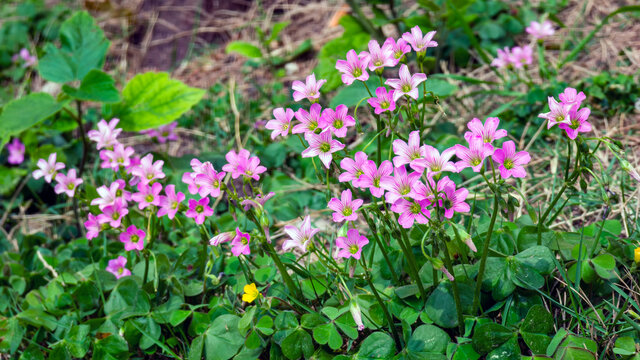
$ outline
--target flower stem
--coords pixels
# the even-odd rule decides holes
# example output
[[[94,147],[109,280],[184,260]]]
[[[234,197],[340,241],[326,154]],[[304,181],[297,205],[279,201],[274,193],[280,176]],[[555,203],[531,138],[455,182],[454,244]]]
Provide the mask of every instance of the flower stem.
[[[479,268],[478,273],[476,280],[476,285],[473,302],[472,309],[472,314],[476,314],[479,304],[483,278],[486,265],[486,261],[488,254],[491,237],[497,217],[499,209],[499,201],[498,194],[494,192],[494,204],[493,211],[486,238],[483,246]]]
[[[297,300],[301,300],[300,292],[299,290],[288,273],[284,265],[279,258],[272,244],[264,240],[263,245],[267,250],[267,251],[273,260],[289,290],[292,294]]]
[[[444,246],[443,250],[444,256],[444,262],[450,274],[452,274],[454,278],[452,284],[454,299],[456,307],[458,323],[458,327],[460,335],[464,335],[464,321],[459,291],[457,281],[453,267],[448,249],[446,245],[446,241],[443,240]]]

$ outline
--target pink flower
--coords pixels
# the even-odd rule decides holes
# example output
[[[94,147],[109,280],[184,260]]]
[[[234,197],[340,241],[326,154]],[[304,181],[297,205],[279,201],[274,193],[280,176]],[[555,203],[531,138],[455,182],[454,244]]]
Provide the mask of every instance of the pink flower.
[[[206,217],[213,215],[213,209],[208,206],[209,201],[209,197],[205,197],[197,201],[193,199],[189,199],[188,203],[189,207],[185,214],[188,217],[194,218],[195,222],[199,225],[203,224]]]
[[[400,139],[394,140],[392,145],[394,154],[396,155],[393,159],[393,163],[396,168],[406,164],[409,164],[411,168],[419,172],[424,171],[423,161],[418,160],[426,156],[426,148],[420,145],[420,136],[419,131],[415,130],[409,134],[408,144]]]
[[[127,168],[131,162],[131,157],[135,152],[132,147],[124,147],[124,145],[118,143],[113,146],[113,150],[106,149],[100,152],[100,157],[103,158],[103,155],[105,161],[102,166],[102,168],[110,168],[117,172],[120,166]]]
[[[332,140],[332,134],[331,130],[326,130],[319,134],[310,134],[307,140],[309,143],[309,147],[302,152],[302,157],[313,157],[318,156],[327,169],[329,168],[333,157],[332,153],[339,151],[344,149],[345,145],[336,140]]]
[[[505,141],[503,145],[502,149],[496,149],[492,157],[495,162],[499,165],[500,174],[503,179],[507,179],[511,176],[518,178],[522,178],[526,177],[526,172],[523,166],[530,162],[531,158],[527,151],[520,151],[516,153],[515,143],[512,141]]]
[[[335,111],[331,108],[327,108],[323,110],[322,115],[320,119],[320,127],[326,130],[327,129],[331,130],[336,137],[342,138],[346,137],[347,132],[349,127],[355,125],[355,121],[353,117],[347,114],[348,110],[348,107],[344,105],[338,105]]]
[[[550,110],[549,112],[539,114],[538,117],[543,118],[548,120],[547,126],[549,130],[552,127],[557,124],[564,123],[571,124],[570,112],[574,104],[570,104],[560,103],[556,101],[553,97],[548,97],[548,102]]]
[[[368,61],[363,54],[357,55],[354,49],[347,51],[346,60],[337,60],[335,68],[342,73],[341,77],[344,84],[351,85],[355,80],[366,81],[369,77],[367,70]]]
[[[411,47],[405,40],[401,38],[397,40],[397,43],[394,38],[388,37],[385,41],[383,46],[388,46],[391,50],[393,54],[393,57],[395,61],[393,66],[397,65],[404,56],[411,51]]]
[[[165,196],[161,196],[159,203],[160,208],[158,209],[157,216],[159,217],[167,215],[169,219],[173,219],[179,209],[181,201],[184,201],[185,197],[184,193],[175,191],[175,185],[172,184],[165,187]]]
[[[491,62],[491,66],[497,67],[498,68],[502,68],[509,67],[513,62],[511,51],[508,47],[505,47],[504,50],[500,49],[497,50],[497,58],[496,58]]]
[[[241,204],[243,207],[244,211],[248,211],[250,207],[256,207],[260,206],[263,207],[266,202],[267,201],[274,196],[275,196],[275,192],[269,192],[267,195],[259,194],[253,199],[247,199],[242,201]]]
[[[412,46],[415,51],[419,53],[424,52],[430,47],[437,47],[438,43],[432,40],[436,33],[436,31],[431,31],[427,33],[424,37],[421,30],[418,25],[411,29],[411,33],[407,32],[402,35],[402,38],[406,41]]]
[[[301,83],[303,82],[297,80],[292,83],[293,95],[294,101],[298,102],[305,98],[307,98],[310,102],[314,103],[318,101],[320,94],[320,89],[327,80],[323,79],[316,81],[315,74],[313,73],[306,77],[306,83]]]
[[[249,151],[245,149],[241,149],[238,154],[234,150],[230,150],[226,155],[228,163],[223,166],[222,171],[230,172],[233,179],[235,179],[242,175],[248,178],[253,178],[255,181],[260,179],[259,175],[267,170],[264,166],[259,166],[260,160],[258,157],[250,157]]]
[[[451,185],[455,186],[455,184],[450,180],[448,176],[444,176],[436,182],[433,178],[429,177],[427,185],[419,181],[418,181],[413,185],[412,192],[413,198],[416,200],[427,200],[431,203],[435,203],[435,199],[436,197],[434,191],[438,193],[438,199],[442,198],[446,187]]]
[[[533,20],[528,27],[526,27],[525,31],[536,39],[540,40],[541,39],[553,35],[555,32],[552,23],[548,20],[543,21],[545,22],[539,23]]]
[[[128,209],[126,208],[126,204],[124,200],[118,197],[113,204],[105,207],[102,213],[98,215],[97,219],[100,224],[104,224],[108,223],[112,228],[118,228],[121,224],[122,218],[128,214]]]
[[[295,112],[295,117],[300,123],[294,126],[292,130],[292,134],[298,134],[303,133],[305,138],[308,138],[309,135],[314,134],[319,127],[322,109],[321,105],[315,103],[311,105],[309,113],[305,109],[300,109]]]
[[[339,181],[344,182],[351,181],[354,187],[360,187],[359,182],[359,177],[364,173],[363,166],[368,162],[368,158],[365,152],[359,151],[354,155],[354,159],[348,158],[346,157],[341,160],[340,166],[345,172],[339,175]]]
[[[236,228],[236,235],[233,239],[231,243],[232,248],[231,249],[233,256],[239,256],[240,254],[249,255],[250,253],[250,242],[251,236],[247,233],[242,233],[239,228]]]
[[[418,163],[417,167],[426,169],[429,177],[438,176],[442,171],[457,172],[455,165],[451,160],[456,151],[454,147],[449,148],[443,151],[441,155],[437,149],[429,145],[424,145],[423,148],[424,154],[424,158],[414,160]]]
[[[513,47],[511,54],[511,59],[513,64],[515,68],[521,68],[532,63],[533,59],[533,50],[531,46],[526,45],[522,47]]]
[[[174,131],[178,124],[177,121],[175,121],[168,124],[160,126],[155,129],[151,129],[140,131],[140,133],[144,134],[157,139],[159,143],[165,144],[168,141],[174,141],[178,139],[177,135]]]
[[[195,179],[195,183],[199,188],[199,195],[202,197],[208,196],[217,197],[220,195],[222,183],[226,174],[224,171],[218,172],[214,169],[213,165],[209,162],[205,162],[201,168],[202,173],[197,175]]]
[[[479,139],[488,144],[492,144],[493,141],[507,136],[508,134],[506,130],[502,129],[497,129],[499,125],[500,120],[496,117],[490,117],[486,119],[484,124],[477,118],[473,118],[471,121],[467,123],[467,126],[470,131],[464,134],[464,138],[469,142],[473,139]]]
[[[320,231],[319,229],[311,227],[310,218],[308,214],[304,219],[301,225],[298,227],[287,225],[284,227],[284,231],[288,234],[290,238],[284,241],[282,247],[283,251],[287,251],[293,248],[298,248],[302,253],[306,252],[306,247],[308,243],[313,237],[316,233]]]
[[[336,198],[332,198],[328,203],[329,208],[335,211],[332,215],[334,222],[350,221],[354,221],[357,219],[357,215],[356,211],[362,206],[364,200],[358,199],[352,200],[352,195],[351,190],[347,189],[341,193],[341,199]]]
[[[469,148],[466,147],[460,144],[456,144],[454,147],[456,152],[456,156],[461,159],[455,165],[458,172],[459,172],[468,167],[472,168],[474,172],[479,172],[484,162],[484,159],[493,154],[493,146],[485,143],[481,140],[473,137],[469,143]]]
[[[143,250],[144,246],[144,239],[146,235],[145,231],[139,229],[134,225],[130,225],[124,232],[119,235],[119,240],[124,243],[124,247],[125,251],[138,250]]]
[[[444,194],[443,198],[439,200],[441,209],[444,209],[444,216],[449,219],[453,218],[454,212],[468,212],[470,209],[470,207],[465,201],[469,193],[466,188],[457,189],[453,182],[444,188]]]
[[[47,183],[50,183],[56,175],[58,170],[65,168],[65,164],[60,162],[56,162],[57,153],[51,153],[48,158],[48,160],[40,159],[38,160],[37,165],[39,169],[35,170],[32,175],[36,179],[43,177]]]
[[[149,206],[160,206],[160,195],[159,195],[162,190],[162,184],[157,182],[149,186],[149,184],[139,183],[137,186],[138,192],[134,193],[131,197],[133,201],[137,202],[140,210],[142,210]]]
[[[25,146],[18,138],[14,138],[12,142],[7,145],[7,149],[9,153],[7,160],[9,164],[17,165],[21,164],[24,160]]]
[[[108,265],[106,268],[106,270],[114,275],[118,279],[127,276],[131,275],[131,271],[125,268],[127,262],[126,258],[122,256],[118,256],[118,258],[114,259],[108,261]]]
[[[235,232],[224,232],[217,235],[210,239],[210,245],[213,246],[217,246],[224,242],[228,242],[231,241],[236,234]]]
[[[188,190],[190,194],[195,194],[199,192],[199,185],[196,184],[195,180],[199,174],[203,174],[204,165],[209,162],[201,163],[198,159],[194,158],[189,162],[194,172],[185,172],[182,177],[182,182],[188,185]]]
[[[370,98],[366,100],[374,109],[374,114],[380,114],[383,112],[388,111],[393,112],[396,108],[396,104],[394,98],[394,90],[389,91],[384,87],[378,87],[375,92],[376,97]]]
[[[347,232],[347,237],[338,237],[336,240],[336,245],[338,250],[337,255],[338,257],[347,258],[353,257],[354,259],[359,260],[361,256],[362,249],[365,245],[369,243],[368,239],[365,236],[361,235],[357,229],[349,229]]]
[[[103,148],[110,148],[118,143],[117,138],[122,130],[121,128],[115,129],[120,119],[114,118],[107,123],[104,119],[97,123],[98,130],[91,130],[87,132],[89,139],[97,143],[96,148],[99,150]]]
[[[137,176],[144,185],[148,184],[152,181],[157,179],[161,179],[165,177],[165,175],[162,170],[164,161],[160,160],[153,162],[153,154],[148,154],[142,158],[140,164],[132,169],[132,175]]]
[[[564,104],[575,105],[575,107],[580,107],[581,104],[586,98],[585,94],[581,91],[578,93],[576,89],[568,87],[559,95],[560,102]]]
[[[28,49],[24,48],[22,48],[18,53],[12,56],[12,61],[17,63],[20,58],[24,61],[23,67],[29,67],[35,65],[36,61],[37,61],[37,57],[31,55]]]
[[[407,196],[410,196],[412,191],[413,185],[417,182],[421,175],[419,172],[413,172],[409,174],[404,166],[400,166],[395,168],[393,177],[385,177],[385,179],[381,181],[381,187],[386,190],[385,199],[387,203],[394,204],[397,200]]]
[[[391,67],[396,66],[397,62],[394,57],[393,50],[390,45],[385,43],[381,48],[379,44],[376,40],[370,40],[368,44],[368,52],[364,51],[360,53],[360,56],[363,56],[363,60],[368,63],[369,69],[371,71],[381,70],[385,67]]]
[[[382,187],[382,183],[394,180],[389,176],[393,171],[393,166],[391,162],[387,160],[383,161],[380,165],[380,167],[376,167],[375,161],[370,160],[363,166],[363,175],[359,179],[360,186],[363,188],[368,188],[372,195],[378,198],[384,194],[384,190]]]
[[[93,215],[92,213],[88,213],[88,220],[84,222],[84,224],[86,231],[86,236],[87,240],[90,240],[97,237],[99,234],[101,229],[101,225],[98,221],[97,216]]]
[[[84,182],[81,178],[77,178],[76,169],[70,169],[67,175],[61,173],[56,176],[57,185],[54,188],[55,193],[58,194],[65,193],[67,196],[72,198],[74,195],[77,187]]]
[[[449,281],[454,281],[455,279],[451,273],[447,270],[445,266],[443,266],[438,269],[438,270],[442,272],[446,276]]]
[[[294,111],[288,108],[286,110],[282,108],[277,108],[273,110],[273,114],[275,118],[267,122],[265,126],[266,129],[273,130],[271,134],[271,138],[274,139],[279,135],[284,137],[288,136],[289,132],[291,128],[291,121],[294,116]]]
[[[96,189],[97,192],[100,197],[96,198],[91,201],[91,205],[98,205],[101,211],[107,206],[112,205],[117,198],[121,198],[126,201],[130,200],[131,196],[130,192],[124,190],[126,185],[125,180],[119,179],[111,183],[108,187],[104,185],[101,186]]]
[[[409,201],[403,198],[398,198],[393,204],[390,209],[394,212],[400,214],[398,221],[401,226],[407,229],[413,226],[414,222],[418,222],[420,224],[427,224],[431,214],[429,209],[427,208],[430,204],[430,202],[426,200],[413,200]]]
[[[401,64],[399,72],[399,79],[389,79],[384,83],[395,89],[393,96],[393,100],[396,101],[401,97],[405,95],[414,99],[417,99],[419,95],[418,85],[423,82],[427,79],[426,75],[422,73],[417,73],[412,76],[409,72],[407,65]]]
[[[561,123],[557,126],[561,129],[565,130],[568,137],[573,140],[577,137],[578,133],[583,132],[590,132],[592,128],[591,124],[587,120],[590,114],[590,108],[583,108],[578,111],[575,105],[570,112],[569,118],[571,122],[570,124],[565,123]]]

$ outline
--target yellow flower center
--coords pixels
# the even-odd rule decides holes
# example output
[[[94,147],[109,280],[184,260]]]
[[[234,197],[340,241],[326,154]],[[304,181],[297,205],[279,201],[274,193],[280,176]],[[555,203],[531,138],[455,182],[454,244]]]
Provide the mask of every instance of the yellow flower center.
[[[512,169],[514,166],[513,160],[511,159],[505,159],[503,165],[506,169]]]
[[[320,151],[324,153],[326,153],[330,151],[331,147],[329,143],[322,143],[320,146]]]
[[[351,207],[349,206],[348,206],[343,209],[343,214],[344,216],[348,216],[352,215],[353,211]]]
[[[350,245],[349,250],[350,253],[352,254],[356,254],[358,252],[359,248],[356,244],[352,244],[354,245]]]

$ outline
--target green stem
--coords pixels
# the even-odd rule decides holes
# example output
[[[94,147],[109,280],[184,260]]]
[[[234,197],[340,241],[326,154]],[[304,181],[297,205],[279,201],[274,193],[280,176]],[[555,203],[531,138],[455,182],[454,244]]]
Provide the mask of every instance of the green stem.
[[[394,283],[398,283],[398,277],[393,267],[389,257],[383,244],[379,237],[377,232],[377,228],[373,222],[369,217],[366,211],[363,210],[363,212],[365,219],[369,225],[375,240],[382,252],[384,259],[388,266],[392,276]]]
[[[453,293],[455,302],[458,322],[458,327],[460,335],[464,335],[464,321],[459,291],[457,281],[449,253],[447,246],[445,241],[443,241],[444,245],[443,251],[444,255],[444,262],[446,267],[450,273],[455,278],[452,282]]]
[[[404,238],[404,246],[401,246],[403,249],[407,258],[411,275],[417,286],[422,300],[426,301],[427,297],[426,292],[422,283],[414,256],[412,250],[410,242],[404,231],[400,230],[401,236],[398,240],[399,243],[402,243]]]
[[[288,273],[284,265],[279,258],[272,244],[266,241],[262,244],[266,247],[267,251],[273,260],[289,290],[296,299],[301,301],[302,300],[299,289],[295,285],[292,279]]]
[[[483,247],[481,257],[478,273],[476,280],[476,287],[474,292],[474,296],[472,308],[472,314],[476,314],[479,304],[483,278],[486,265],[486,261],[488,254],[491,237],[497,217],[499,209],[499,201],[498,194],[494,192],[494,207],[487,234]]]

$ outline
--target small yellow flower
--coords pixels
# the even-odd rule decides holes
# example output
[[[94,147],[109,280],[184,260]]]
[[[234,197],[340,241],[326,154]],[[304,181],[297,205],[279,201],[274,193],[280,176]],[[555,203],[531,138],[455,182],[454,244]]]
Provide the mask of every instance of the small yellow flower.
[[[254,282],[250,284],[244,286],[244,293],[242,297],[242,300],[248,303],[251,303],[257,298],[261,295],[256,286]]]
[[[640,247],[636,247],[634,251],[634,259],[636,263],[640,263]]]

